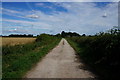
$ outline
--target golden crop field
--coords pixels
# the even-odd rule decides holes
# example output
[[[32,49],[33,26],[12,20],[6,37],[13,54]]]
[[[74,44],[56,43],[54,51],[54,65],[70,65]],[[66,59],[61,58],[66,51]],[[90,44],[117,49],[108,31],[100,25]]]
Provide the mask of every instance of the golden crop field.
[[[22,44],[33,42],[37,39],[35,38],[33,38],[29,37],[31,38],[25,37],[0,37],[0,45],[5,46],[3,45],[8,45],[12,46]],[[1,42],[1,40],[2,40],[2,41]]]

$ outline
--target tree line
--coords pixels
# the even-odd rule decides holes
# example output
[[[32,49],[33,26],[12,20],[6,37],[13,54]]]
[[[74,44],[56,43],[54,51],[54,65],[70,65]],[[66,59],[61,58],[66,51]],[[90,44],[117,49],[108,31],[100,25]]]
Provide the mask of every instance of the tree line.
[[[33,37],[33,34],[27,34],[29,35],[25,34],[11,34],[7,36],[4,36],[0,35],[3,37]]]

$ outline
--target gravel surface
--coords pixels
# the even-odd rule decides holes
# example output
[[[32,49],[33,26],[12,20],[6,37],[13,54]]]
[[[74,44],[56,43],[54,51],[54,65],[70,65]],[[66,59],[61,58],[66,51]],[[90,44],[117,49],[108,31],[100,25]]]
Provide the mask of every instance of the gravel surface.
[[[65,39],[62,39],[58,45],[41,60],[40,59],[40,63],[39,61],[35,67],[34,67],[29,71],[28,72],[25,76],[27,78],[94,78],[95,76],[95,75],[91,73],[91,72],[86,69],[84,69],[84,65],[80,62],[81,61],[77,59],[77,55],[74,54],[76,54],[74,50]]]

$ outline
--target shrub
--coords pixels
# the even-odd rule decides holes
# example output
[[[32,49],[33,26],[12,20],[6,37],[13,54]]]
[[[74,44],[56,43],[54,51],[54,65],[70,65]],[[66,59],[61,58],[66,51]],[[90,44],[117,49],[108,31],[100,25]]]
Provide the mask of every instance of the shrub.
[[[79,54],[84,61],[86,63],[90,66],[94,68],[95,71],[101,75],[103,76],[101,77],[109,78],[113,78],[113,79],[120,76],[117,75],[120,74],[119,67],[120,69],[120,44],[119,46],[120,42],[120,30],[116,30],[116,28],[114,32],[114,30],[110,30],[110,32],[105,32],[107,33],[103,32],[98,34],[94,36],[88,36],[80,37],[72,38],[68,38],[68,40],[70,40],[76,43],[80,49],[81,50],[82,47],[82,51],[80,51],[79,50]]]

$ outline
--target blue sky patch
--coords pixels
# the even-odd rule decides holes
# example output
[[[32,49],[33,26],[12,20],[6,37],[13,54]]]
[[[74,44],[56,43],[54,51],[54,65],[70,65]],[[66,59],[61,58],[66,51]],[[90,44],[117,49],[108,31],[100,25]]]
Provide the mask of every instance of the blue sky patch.
[[[69,30],[73,31],[73,30],[78,32],[81,34],[85,33],[86,34],[93,34],[102,30],[106,30],[110,29],[114,26],[117,26],[118,24],[118,18],[117,13],[118,15],[118,10],[117,8],[118,4],[113,2],[112,5],[111,2],[74,2],[52,2],[3,2],[2,5],[2,16],[3,20],[2,21],[4,26],[3,35],[5,34],[16,33],[18,32],[22,34],[25,32],[29,33],[30,34],[38,35],[38,33],[48,33],[53,30],[52,34],[56,34],[62,31],[62,30],[69,31]],[[107,17],[102,17],[105,16]],[[109,5],[110,3],[111,5]]]

